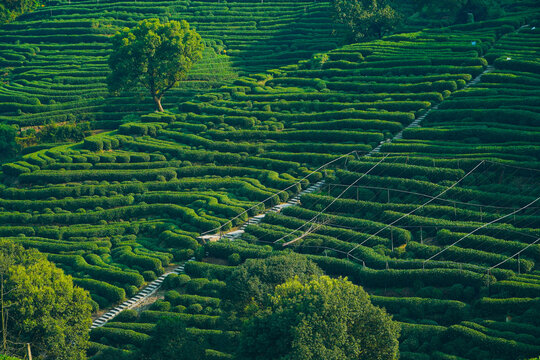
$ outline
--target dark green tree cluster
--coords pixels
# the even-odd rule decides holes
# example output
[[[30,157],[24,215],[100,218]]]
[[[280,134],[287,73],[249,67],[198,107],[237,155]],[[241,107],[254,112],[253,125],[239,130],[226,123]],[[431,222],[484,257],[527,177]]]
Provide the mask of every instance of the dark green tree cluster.
[[[51,124],[47,125],[40,130],[36,135],[37,141],[41,143],[47,143],[62,142],[73,141],[78,142],[83,140],[90,132],[90,122],[83,122],[78,124],[71,124],[61,125]]]
[[[34,9],[40,5],[40,0],[0,0],[0,24],[8,22],[14,20],[18,16],[25,12],[30,11]]]
[[[16,141],[17,130],[13,127],[9,125],[5,124],[0,124],[0,154],[2,154],[2,157],[8,157],[16,155],[20,149],[20,147]]]
[[[192,334],[186,330],[186,324],[181,320],[177,318],[164,318],[158,322],[154,331],[152,340],[147,342],[143,348],[140,359],[143,360],[161,360],[166,359],[189,360],[201,360],[206,359],[205,352],[205,342],[203,337]]]
[[[227,298],[232,300],[236,308],[242,312],[246,310],[250,305],[256,308],[262,307],[267,295],[273,292],[275,287],[295,277],[304,282],[313,276],[319,276],[323,274],[320,268],[304,256],[293,253],[288,255],[274,256],[264,259],[249,259],[243,264],[235,269],[227,280]]]
[[[348,31],[351,40],[354,41],[365,39],[381,37],[387,32],[393,29],[401,20],[401,16],[396,9],[391,6],[387,0],[332,0],[334,12],[334,17],[337,22],[344,24]]]
[[[27,250],[12,242],[3,239],[0,243],[0,288],[2,327],[1,352],[5,354],[23,355],[24,351],[20,344],[30,343],[34,358],[46,360],[81,360],[86,358],[86,349],[88,345],[88,331],[91,321],[91,310],[90,299],[86,291],[73,285],[73,281],[35,249]]]
[[[219,322],[229,330],[242,326],[241,333],[230,340],[238,343],[235,360],[275,360],[279,359],[322,360],[365,360],[393,360],[398,358],[398,340],[400,328],[384,310],[372,305],[369,296],[362,288],[343,278],[333,279],[324,275],[319,267],[303,255],[292,253],[258,259],[249,259],[231,272],[223,271],[231,267],[192,262],[186,266],[186,272],[192,276],[202,276],[205,268],[212,268],[216,271],[226,273],[220,278],[226,278],[226,283],[214,280],[223,285],[217,292],[224,294],[227,304],[222,308],[229,313],[221,317]],[[143,346],[140,355],[143,360],[164,359],[213,359],[211,338],[186,326],[193,326],[193,318],[188,324],[179,317],[162,317],[153,331],[152,337]],[[220,306],[218,298],[179,294],[171,290],[165,297],[169,301],[186,305],[195,302],[216,307]],[[187,289],[193,282],[207,279],[196,278],[191,280],[187,277]],[[218,273],[206,274],[211,278]],[[192,269],[195,264],[199,269]]]
[[[321,276],[304,283],[297,278],[277,286],[270,298],[270,306],[248,321],[241,334],[240,341],[240,359],[274,360],[278,359],[317,360],[342,360],[346,359],[377,360],[389,360],[398,359],[398,345],[399,327],[385,311],[371,304],[368,294],[361,288],[342,278],[332,279],[326,276]]]

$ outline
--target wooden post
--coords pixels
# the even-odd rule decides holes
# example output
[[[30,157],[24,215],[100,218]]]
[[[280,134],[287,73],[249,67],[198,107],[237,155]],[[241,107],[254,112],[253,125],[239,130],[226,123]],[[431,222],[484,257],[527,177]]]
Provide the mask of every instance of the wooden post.
[[[421,244],[423,244],[423,236],[422,225],[420,228],[420,236]]]
[[[393,235],[393,229],[391,229],[391,249],[393,252],[394,248]]]
[[[31,348],[30,343],[27,343],[27,351],[28,359],[31,360],[32,360]]]
[[[490,270],[488,270],[487,275],[488,276],[487,281],[488,297],[490,293]]]
[[[483,220],[483,215],[482,208],[480,205],[480,213],[481,223]]]

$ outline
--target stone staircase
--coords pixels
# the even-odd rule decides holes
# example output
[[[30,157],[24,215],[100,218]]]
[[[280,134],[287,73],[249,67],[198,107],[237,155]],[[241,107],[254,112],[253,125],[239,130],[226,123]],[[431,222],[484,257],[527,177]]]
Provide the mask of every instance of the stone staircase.
[[[412,128],[420,127],[422,121],[428,116],[431,111],[438,110],[439,104],[437,104],[427,110],[424,114],[417,118],[403,130],[396,134],[393,138],[385,140],[367,154],[365,155],[370,156],[374,154],[379,153],[381,148],[384,143],[389,143],[395,140],[399,140],[403,139],[403,131],[407,129]],[[463,90],[464,89],[477,84],[481,81],[481,77],[485,74],[490,72],[496,69],[492,65],[488,65],[484,71],[464,86]]]
[[[320,189],[324,184],[324,180],[320,180],[320,181],[309,186],[309,187],[302,191],[285,203],[276,205],[268,210],[264,213],[255,216],[251,218],[241,226],[240,226],[238,230],[232,231],[222,235],[223,238],[231,240],[235,240],[242,236],[245,231],[245,228],[250,225],[254,225],[258,224],[263,220],[267,213],[272,212],[280,212],[284,208],[292,206],[299,204],[302,195],[311,193],[316,191]]]
[[[146,299],[157,291],[161,286],[164,280],[168,275],[173,273],[176,274],[183,272],[185,263],[178,266],[178,267],[171,271],[163,274],[155,280],[151,282],[134,296],[127,300],[121,304],[111,309],[107,312],[94,320],[90,328],[91,329],[97,328],[102,326],[115,317],[121,312],[125,310],[129,309],[137,305]],[[187,261],[194,261],[196,258],[192,258]]]

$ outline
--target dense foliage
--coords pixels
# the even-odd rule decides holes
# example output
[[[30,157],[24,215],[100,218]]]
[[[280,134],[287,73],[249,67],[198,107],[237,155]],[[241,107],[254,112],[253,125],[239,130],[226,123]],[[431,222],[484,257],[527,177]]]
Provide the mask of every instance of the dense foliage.
[[[22,356],[25,352],[24,344],[30,343],[32,347],[34,356],[39,359],[85,359],[88,345],[88,327],[90,323],[91,308],[87,291],[74,286],[71,277],[64,275],[63,271],[57,268],[35,249],[25,250],[20,246],[4,239],[0,244],[0,268],[2,300],[2,318],[6,325],[1,328],[5,340],[1,349],[5,352],[18,354]]]
[[[304,360],[341,359],[369,359],[392,360],[399,358],[398,347],[399,325],[393,322],[386,312],[372,305],[367,294],[363,289],[342,278],[334,279],[324,276],[310,280],[304,284],[297,279],[292,280],[277,286],[270,300],[271,306],[261,314],[251,318],[240,335],[240,359],[300,359]]]
[[[344,24],[350,33],[352,40],[357,41],[366,38],[382,37],[387,32],[395,27],[400,22],[401,18],[400,14],[385,0],[332,0],[334,11],[334,18],[340,23]]]
[[[146,88],[154,101],[158,111],[163,111],[161,100],[164,94],[186,77],[188,72],[196,62],[201,59],[204,45],[200,36],[186,21],[170,21],[162,24],[159,19],[143,20],[135,27],[131,29],[125,29],[114,36],[113,41],[113,51],[108,59],[112,72],[108,78],[109,89],[114,93],[124,90],[128,90],[140,86]]]
[[[305,257],[297,254],[293,253],[289,255],[275,256],[264,259],[250,259],[236,268],[227,279],[227,284],[226,295],[237,308],[242,310],[251,305],[256,307],[263,306],[266,300],[267,295],[272,293],[277,285],[279,285],[290,279],[296,278],[303,283],[313,276],[322,274],[321,270],[312,262]]]
[[[34,9],[42,4],[39,0],[2,0],[0,3],[0,24],[12,21],[20,15],[26,12],[34,10]]]

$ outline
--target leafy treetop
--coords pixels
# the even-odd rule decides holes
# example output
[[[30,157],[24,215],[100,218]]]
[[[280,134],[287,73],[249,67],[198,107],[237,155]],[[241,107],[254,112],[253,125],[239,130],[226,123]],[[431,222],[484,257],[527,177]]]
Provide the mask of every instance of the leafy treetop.
[[[276,287],[269,306],[263,311],[249,320],[240,335],[239,359],[274,360],[343,360],[347,359],[364,360],[393,360],[399,358],[398,347],[399,327],[384,310],[371,304],[368,294],[360,287],[343,278],[333,279],[321,275],[304,284],[296,278]]]
[[[234,303],[237,310],[242,312],[251,305],[254,305],[255,310],[262,305],[265,300],[267,295],[273,293],[276,286],[281,284],[290,279],[296,277],[301,281],[306,281],[315,275],[323,275],[322,271],[316,264],[309,260],[303,255],[295,253],[285,255],[273,256],[263,259],[249,259],[243,264],[237,267],[232,273],[227,280],[227,292],[226,296]]]
[[[0,242],[0,275],[1,313],[4,320],[2,327],[2,352],[23,355],[24,351],[19,347],[12,348],[13,344],[31,343],[33,357],[46,360],[85,360],[89,336],[88,329],[91,323],[91,307],[88,292],[73,285],[72,277],[64,275],[63,271],[47,260],[45,256],[34,249],[26,250],[19,245],[5,240]]]
[[[109,65],[112,71],[108,78],[109,90],[114,94],[141,86],[147,89],[155,103],[158,111],[163,111],[161,100],[164,94],[173,87],[177,85],[179,81],[186,77],[187,73],[196,62],[201,59],[204,45],[200,36],[186,21],[172,21],[161,23],[159,19],[142,20],[137,26],[131,29],[126,28],[116,34],[113,38],[113,51],[109,58]]]
[[[384,33],[394,28],[401,20],[401,15],[393,8],[389,5],[387,0],[332,0],[334,12],[334,17],[336,21],[345,25],[348,30],[352,41],[358,41],[362,39],[371,38],[382,37]]]

